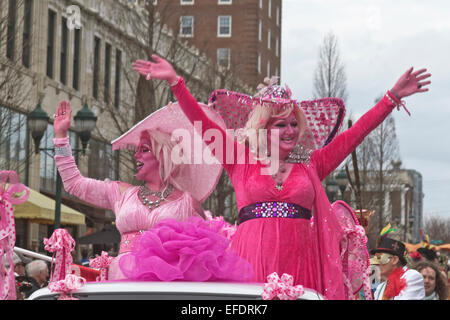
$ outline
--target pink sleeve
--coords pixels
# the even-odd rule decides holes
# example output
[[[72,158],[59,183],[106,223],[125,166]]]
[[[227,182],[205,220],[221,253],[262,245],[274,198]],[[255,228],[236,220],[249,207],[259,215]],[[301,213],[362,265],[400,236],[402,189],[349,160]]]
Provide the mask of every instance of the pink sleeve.
[[[80,199],[93,205],[99,207],[112,210],[114,209],[114,203],[119,200],[121,196],[118,183],[113,181],[109,182],[92,179],[83,177],[78,169],[74,159],[72,156],[65,156],[55,155],[55,162],[63,182],[64,188],[68,193],[77,197]],[[69,146],[69,139],[67,138],[55,139],[53,140],[55,147],[64,147]]]
[[[385,119],[391,112],[394,106],[385,95],[375,106],[366,113],[349,129],[340,134],[326,146],[313,152],[311,159],[315,166],[319,177],[321,181],[324,179],[344,161],[347,156],[351,154],[360,143],[364,140],[366,136],[385,120]]]
[[[220,162],[226,170],[231,173],[233,165],[237,163],[238,151],[239,149],[235,140],[227,144],[225,139],[232,139],[226,134],[225,130],[207,116],[198,103],[188,90],[186,86],[183,78],[179,77],[177,84],[171,87],[183,111],[187,117],[193,124],[198,121],[202,123],[202,135],[204,135],[207,130],[212,129],[219,130],[224,138],[223,143],[223,148],[222,157],[224,160]],[[227,146],[232,144],[234,149],[233,155],[233,159],[227,159]]]

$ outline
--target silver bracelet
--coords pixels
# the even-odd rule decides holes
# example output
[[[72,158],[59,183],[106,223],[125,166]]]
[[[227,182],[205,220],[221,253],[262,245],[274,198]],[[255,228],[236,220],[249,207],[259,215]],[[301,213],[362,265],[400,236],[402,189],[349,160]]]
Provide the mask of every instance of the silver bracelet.
[[[63,156],[67,157],[68,156],[72,156],[72,150],[70,146],[71,145],[66,145],[62,147],[55,147],[55,155],[59,156]]]

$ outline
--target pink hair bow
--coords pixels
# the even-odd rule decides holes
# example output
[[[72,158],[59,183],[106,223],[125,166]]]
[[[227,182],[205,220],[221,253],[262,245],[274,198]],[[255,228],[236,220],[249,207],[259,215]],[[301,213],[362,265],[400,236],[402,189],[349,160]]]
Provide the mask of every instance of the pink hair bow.
[[[72,274],[68,274],[64,280],[55,281],[49,283],[48,287],[51,292],[58,292],[62,294],[57,300],[79,300],[76,298],[72,297],[72,292],[78,290],[85,285],[86,281],[85,279],[76,275]]]
[[[18,174],[14,171],[0,171],[0,299],[3,300],[8,299],[12,300],[16,299],[15,282],[13,257],[13,253],[16,237],[14,218],[13,205],[23,203],[27,201],[29,194],[29,189],[19,182]],[[5,259],[3,258],[4,254],[9,264],[9,270],[4,263]],[[24,192],[25,192],[22,196],[17,196]]]
[[[51,239],[44,238],[45,250],[53,253],[52,262],[52,267],[55,261],[55,267],[50,269],[52,270],[50,282],[58,281],[66,278],[67,275],[71,273],[71,267],[73,260],[71,254],[75,247],[75,241],[71,236],[66,229],[56,229],[50,238]]]
[[[291,275],[284,273],[281,277],[275,272],[266,277],[268,282],[264,284],[264,290],[261,297],[265,300],[271,300],[277,298],[280,300],[295,300],[299,297],[304,294],[304,288],[300,285],[293,286],[293,278]]]
[[[93,268],[100,269],[100,276],[96,278],[96,281],[106,281],[107,279],[109,266],[114,258],[113,257],[109,257],[108,253],[104,251],[102,251],[101,256],[94,258],[95,259],[90,259],[89,265]]]

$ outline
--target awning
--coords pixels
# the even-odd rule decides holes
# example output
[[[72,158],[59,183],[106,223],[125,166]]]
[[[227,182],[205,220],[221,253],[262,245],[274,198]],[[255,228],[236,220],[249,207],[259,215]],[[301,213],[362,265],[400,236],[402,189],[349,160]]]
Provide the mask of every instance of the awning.
[[[55,200],[52,199],[30,188],[30,194],[28,200],[22,204],[14,206],[14,215],[16,219],[25,219],[36,220],[41,223],[54,224]],[[85,215],[62,204],[61,205],[61,217],[60,219],[61,225],[85,225]]]

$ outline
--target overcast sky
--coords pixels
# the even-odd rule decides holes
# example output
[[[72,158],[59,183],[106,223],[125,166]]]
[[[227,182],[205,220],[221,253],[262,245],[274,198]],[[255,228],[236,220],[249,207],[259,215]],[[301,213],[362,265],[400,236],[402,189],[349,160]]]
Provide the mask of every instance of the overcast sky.
[[[374,105],[374,99],[392,87],[400,76],[410,67],[427,68],[432,74],[430,91],[406,98],[407,108],[413,114],[410,118],[404,110],[393,112],[400,149],[403,168],[416,170],[422,174],[424,185],[424,216],[432,214],[450,218],[450,74],[450,2],[445,0],[420,1],[416,0],[380,0],[376,1],[362,0],[283,0],[282,49],[281,83],[289,84],[295,98],[305,100],[312,97],[314,71],[318,61],[318,50],[327,32],[332,31],[338,38],[341,56],[346,68],[348,97],[347,102],[347,114],[352,114],[357,118]]]

